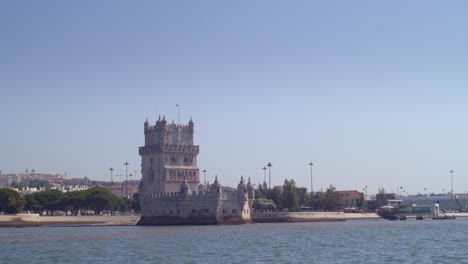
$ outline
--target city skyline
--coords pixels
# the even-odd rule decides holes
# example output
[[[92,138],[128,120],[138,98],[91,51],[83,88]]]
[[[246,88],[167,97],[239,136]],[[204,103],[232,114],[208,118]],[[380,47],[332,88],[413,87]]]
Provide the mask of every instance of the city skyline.
[[[468,126],[465,121],[467,109],[468,62],[466,26],[468,20],[463,11],[468,4],[458,0],[459,8],[431,1],[381,3],[366,1],[327,1],[284,3],[276,1],[221,3],[215,1],[172,3],[144,1],[138,4],[110,1],[70,3],[51,1],[0,4],[0,37],[2,102],[0,140],[0,170],[4,173],[22,173],[27,168],[46,173],[67,173],[68,177],[87,177],[94,180],[110,180],[110,168],[114,168],[113,177],[125,173],[125,161],[129,162],[128,171],[141,178],[138,148],[144,144],[143,125],[147,117],[152,125],[160,115],[178,123],[180,105],[180,123],[195,122],[195,144],[201,146],[197,165],[211,183],[216,175],[224,186],[236,186],[241,175],[257,184],[263,182],[264,168],[271,161],[271,185],[281,185],[285,178],[296,180],[298,185],[310,188],[310,162],[313,162],[314,189],[327,188],[331,183],[339,190],[368,188],[368,193],[376,193],[379,186],[395,193],[401,185],[410,193],[439,192],[451,190],[450,170],[454,170],[454,192],[468,192],[467,140]]]

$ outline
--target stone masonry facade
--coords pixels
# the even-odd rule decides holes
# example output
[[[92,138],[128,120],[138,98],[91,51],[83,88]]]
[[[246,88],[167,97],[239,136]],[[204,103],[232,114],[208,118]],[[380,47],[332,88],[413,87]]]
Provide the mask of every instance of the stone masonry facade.
[[[250,181],[246,184],[242,178],[236,191],[224,189],[216,178],[212,185],[200,184],[199,177],[199,169],[197,165],[197,156],[199,152],[199,146],[194,145],[194,123],[191,119],[187,125],[180,125],[173,122],[168,124],[165,117],[159,118],[155,125],[150,125],[147,119],[144,125],[145,145],[139,148],[139,153],[142,158],[142,180],[139,195],[142,213],[139,225],[174,225],[197,224],[228,224],[251,223],[250,209],[254,200],[254,189]]]

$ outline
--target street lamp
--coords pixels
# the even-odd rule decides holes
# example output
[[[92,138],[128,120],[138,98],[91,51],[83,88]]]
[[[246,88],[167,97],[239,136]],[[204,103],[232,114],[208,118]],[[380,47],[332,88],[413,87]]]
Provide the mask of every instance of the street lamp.
[[[118,174],[117,176],[119,176],[120,193],[120,196],[123,197],[123,193],[122,180],[122,174]]]
[[[129,174],[130,180],[132,178],[133,174],[131,173]],[[127,184],[128,186],[128,182],[127,180]],[[129,197],[126,198],[129,199]]]
[[[274,166],[270,163],[272,162],[268,162],[267,167],[269,167],[269,189],[271,189],[271,167]]]
[[[425,192],[425,196],[427,196],[427,191],[426,193],[427,188],[424,188]]]
[[[452,196],[454,196],[453,181],[453,175],[454,171],[452,170],[450,171],[451,177],[451,192]]]
[[[262,168],[264,172],[264,185],[266,185],[266,172],[267,168],[265,166]]]
[[[111,173],[111,183],[113,183],[113,170],[114,170],[112,167],[109,169]]]
[[[206,186],[206,174],[207,170],[205,169],[202,171],[204,175],[204,183]]]
[[[310,192],[312,195],[313,191],[313,172],[312,168],[314,164],[311,162],[309,163],[311,170],[311,190]]]
[[[125,190],[126,194],[126,198],[128,199],[128,167],[129,163],[127,161],[123,164],[126,166],[126,185],[125,189],[127,190]]]

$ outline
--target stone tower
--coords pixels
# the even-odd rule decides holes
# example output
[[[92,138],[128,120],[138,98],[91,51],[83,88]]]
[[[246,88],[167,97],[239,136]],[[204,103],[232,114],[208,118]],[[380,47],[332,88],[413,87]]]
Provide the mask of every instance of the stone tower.
[[[194,145],[193,137],[194,133],[194,123],[191,119],[187,125],[179,125],[174,123],[168,124],[165,117],[159,118],[155,125],[151,126],[147,119],[144,125],[145,145],[139,148],[139,153],[142,158],[142,183],[140,192],[147,193],[180,192],[181,185],[186,180],[191,190],[196,190],[199,183],[199,169],[197,166],[197,156],[199,152],[199,146]]]

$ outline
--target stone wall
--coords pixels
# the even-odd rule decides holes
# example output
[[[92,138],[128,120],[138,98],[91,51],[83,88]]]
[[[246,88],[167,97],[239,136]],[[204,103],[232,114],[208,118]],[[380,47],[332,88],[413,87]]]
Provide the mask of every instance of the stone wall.
[[[346,221],[345,213],[339,212],[266,212],[260,213],[256,212],[251,214],[252,221],[254,222],[298,222],[321,221]]]
[[[22,227],[35,226],[39,226],[40,224],[40,218],[39,214],[18,214],[16,215],[0,215],[0,227]]]

